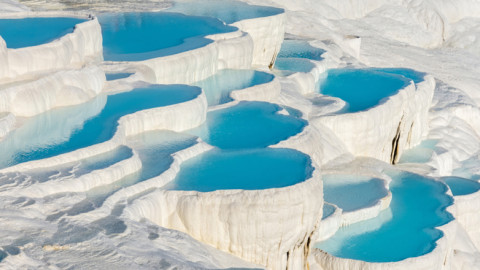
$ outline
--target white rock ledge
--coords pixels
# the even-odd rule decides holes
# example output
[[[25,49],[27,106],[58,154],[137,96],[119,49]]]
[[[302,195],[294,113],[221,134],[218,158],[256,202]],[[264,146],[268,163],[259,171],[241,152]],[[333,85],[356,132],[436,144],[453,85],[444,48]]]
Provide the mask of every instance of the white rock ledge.
[[[222,190],[206,193],[191,191],[157,190],[136,200],[124,210],[124,217],[138,221],[147,219],[160,226],[186,232],[196,239],[251,262],[263,265],[270,269],[305,269],[312,242],[312,236],[315,232],[321,219],[323,202],[321,198],[323,188],[319,173],[315,169],[312,178],[290,187],[261,190]]]
[[[356,156],[361,156],[372,157],[390,163],[395,163],[399,158],[404,149],[408,149],[419,144],[428,132],[428,113],[432,100],[433,94],[435,87],[435,82],[432,76],[426,75],[424,81],[417,84],[411,84],[400,90],[396,94],[385,99],[378,105],[365,111],[350,113],[327,115],[311,119],[311,125],[320,124],[332,130],[346,146],[349,151]]]
[[[14,83],[4,86],[0,86],[0,112],[10,112],[19,117],[31,117],[57,107],[77,105],[85,102],[97,96],[103,89],[105,82],[105,76],[103,71],[97,66],[89,66],[78,70],[61,71],[44,76],[39,79],[31,81]]]

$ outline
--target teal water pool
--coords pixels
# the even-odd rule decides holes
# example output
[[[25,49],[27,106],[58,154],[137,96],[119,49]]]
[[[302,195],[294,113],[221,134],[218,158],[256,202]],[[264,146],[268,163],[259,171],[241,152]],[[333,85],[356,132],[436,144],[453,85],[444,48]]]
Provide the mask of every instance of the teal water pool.
[[[325,251],[337,257],[373,262],[396,262],[407,258],[420,256],[430,252],[435,248],[437,240],[443,236],[442,232],[435,228],[453,220],[453,216],[445,209],[453,203],[453,199],[445,193],[447,189],[444,184],[418,175],[407,173],[391,174],[393,180],[389,186],[392,193],[392,200],[389,208],[381,212],[378,217],[341,228],[334,236],[325,241],[317,243],[315,247]]]
[[[217,18],[228,24],[231,24],[241,20],[253,19],[254,18],[271,16],[283,13],[283,9],[265,6],[250,5],[244,2],[229,0],[203,0],[201,1],[175,1],[173,6],[169,9],[167,11],[177,12],[197,16],[205,16]]]
[[[279,188],[293,185],[303,181],[311,177],[313,170],[310,159],[307,155],[292,149],[279,149],[263,148],[261,149],[239,150],[226,150],[214,149],[188,160],[181,165],[181,169],[175,180],[170,183],[166,188],[176,190],[192,190],[204,192],[229,189],[257,190],[273,188]]]
[[[384,99],[395,94],[410,83],[410,79],[400,75],[368,69],[349,69],[334,69],[328,70],[326,78],[319,83],[319,92],[322,94],[339,98],[345,101],[347,105],[343,112],[355,112],[367,110],[379,104]]]
[[[155,12],[133,13],[108,13],[102,14],[98,17],[102,28],[103,43],[104,49],[104,59],[108,61],[138,61],[170,55],[203,47],[213,41],[204,37],[208,35],[236,31],[236,28],[225,24],[217,19],[207,17],[187,16],[183,14],[170,12]]]
[[[455,196],[459,196],[471,194],[477,192],[480,188],[480,183],[476,181],[460,177],[450,176],[448,177],[442,177],[441,180],[445,182],[449,187],[451,190],[453,195]]]
[[[211,111],[207,115],[207,120],[205,124],[196,129],[190,131],[190,133],[199,136],[206,142],[214,146],[224,149],[235,149],[258,148],[265,147],[275,144],[292,136],[302,131],[307,122],[299,118],[277,113],[282,109],[279,105],[263,102],[241,102],[238,104],[228,108]]]
[[[0,19],[0,36],[5,40],[7,47],[14,49],[39,45],[48,43],[65,35],[72,32],[77,24],[87,21],[86,19],[62,17],[34,17],[28,18],[3,19]]]
[[[369,177],[352,175],[335,175],[324,175],[322,176],[324,188],[324,200],[329,203],[336,205],[344,211],[342,212],[348,212],[372,206],[376,204],[380,200],[388,195],[388,192],[385,187],[383,180]]]
[[[236,70],[229,69],[225,70],[221,70],[211,77],[193,84],[203,89],[206,95],[208,104],[210,106],[218,105],[229,102],[233,100],[230,96],[230,93],[234,90],[238,90],[270,82],[274,79],[273,75],[268,73],[252,70]]]

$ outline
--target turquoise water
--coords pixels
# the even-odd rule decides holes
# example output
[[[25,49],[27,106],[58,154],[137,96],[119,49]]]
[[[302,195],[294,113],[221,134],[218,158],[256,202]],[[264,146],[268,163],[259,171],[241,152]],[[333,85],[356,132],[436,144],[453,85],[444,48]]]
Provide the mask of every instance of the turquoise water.
[[[64,164],[60,166],[47,168],[48,169],[38,169],[27,172],[35,181],[42,182],[65,177],[79,177],[95,170],[103,169],[113,165],[123,160],[130,158],[133,154],[131,149],[125,146],[119,146],[114,150],[74,162]]]
[[[472,180],[459,177],[449,176],[451,177],[442,177],[441,180],[442,180],[448,185],[451,190],[453,195],[456,196],[466,195],[474,193],[480,190],[480,183]]]
[[[120,117],[142,110],[169,105],[193,99],[201,93],[198,87],[178,85],[157,85],[146,88],[141,88],[130,91],[108,96],[105,102],[105,97],[101,96],[85,104],[52,110],[38,116],[28,119],[25,124],[0,143],[0,150],[3,154],[0,160],[1,168],[28,161],[47,158],[110,140],[116,131]],[[82,114],[91,109],[93,114],[82,117],[72,125],[66,117],[70,116],[75,117],[78,113]],[[48,137],[51,132],[58,135],[53,137]]]
[[[233,90],[237,90],[265,83],[270,82],[274,79],[273,75],[263,72],[251,70],[223,70],[218,72],[214,75],[202,81],[195,83],[195,85],[201,87],[205,92],[209,106],[221,104],[229,102],[233,100],[230,96],[230,94]]]
[[[284,12],[283,9],[265,6],[261,6],[249,5],[243,2],[227,0],[205,0],[203,1],[176,1],[173,6],[168,11],[183,13],[188,15],[205,16],[217,18],[228,24],[234,23],[238,21],[243,20],[261,17],[273,16]]]
[[[99,15],[99,19],[102,29],[104,52],[104,59],[110,61],[137,61],[170,55],[198,48],[207,45],[213,41],[203,37],[207,35],[236,31],[236,27],[228,26],[216,19],[206,17],[188,16],[179,13],[163,12],[157,12],[155,13],[111,13]]]
[[[315,69],[315,65],[307,59],[297,58],[277,58],[275,63],[274,68],[280,71],[281,75],[286,76],[290,75],[296,72],[302,72],[306,73],[310,72],[314,67]]]
[[[134,73],[106,73],[106,80],[109,81],[120,79],[126,78],[132,75]]]
[[[7,48],[21,48],[39,45],[47,43],[59,38],[69,33],[73,32],[75,25],[86,21],[85,19],[58,17],[43,17],[38,18],[30,18],[8,19],[0,19],[0,35],[5,41],[7,45]]]
[[[414,83],[419,83],[423,81],[426,74],[427,73],[420,72],[412,69],[404,68],[372,68],[371,70],[382,72],[399,75],[403,76],[414,81]]]
[[[335,212],[335,207],[332,205],[328,203],[324,203],[323,209],[322,220],[325,219],[330,216]]]
[[[325,50],[311,46],[308,41],[302,40],[284,40],[282,44],[281,49],[277,56],[279,58],[301,58],[314,60],[319,61],[323,60],[322,54],[325,53]]]
[[[339,98],[347,102],[347,106],[344,112],[356,112],[366,110],[379,104],[383,99],[396,93],[401,89],[409,84],[411,81],[403,76],[367,69],[330,69],[324,81],[320,82],[320,93]]]
[[[327,202],[336,205],[345,212],[357,210],[375,205],[379,200],[387,196],[388,193],[384,186],[384,182],[380,179],[351,175],[323,175],[324,199]]]
[[[186,148],[193,146],[196,142],[197,137],[182,133],[177,133],[172,131],[162,130],[157,131],[152,131],[141,134],[128,139],[134,141],[136,151],[137,151],[142,162],[142,168],[136,182],[140,182],[159,175],[168,169],[173,161],[172,154]]]
[[[264,147],[275,144],[292,136],[302,131],[306,123],[304,120],[290,116],[278,114],[281,107],[274,104],[263,102],[240,102],[239,104],[225,109],[211,111],[207,115],[207,120],[205,124],[198,128],[190,131],[190,133],[200,136],[203,140],[212,145],[224,149],[234,149],[257,148]]]
[[[316,247],[338,257],[374,262],[388,262],[399,261],[407,258],[421,256],[433,250],[436,246],[435,242],[444,234],[434,227],[443,225],[454,219],[452,215],[446,211],[446,207],[452,204],[452,198],[445,194],[446,188],[442,183],[431,180],[418,175],[407,173],[392,175],[393,180],[390,185],[391,192],[393,197],[389,208],[381,212],[378,217],[341,228],[334,236],[325,241],[315,244]]]
[[[278,149],[264,148],[262,149],[240,150],[226,150],[214,149],[184,162],[179,173],[176,178],[167,188],[177,190],[194,190],[202,192],[230,189],[257,190],[290,186],[303,181],[311,177],[313,170],[310,159],[307,155],[292,149]]]
[[[433,140],[425,140],[415,147],[411,149],[409,149],[403,152],[400,158],[399,163],[424,163],[428,162],[431,158],[434,152],[435,147],[439,140],[435,140],[431,139]]]

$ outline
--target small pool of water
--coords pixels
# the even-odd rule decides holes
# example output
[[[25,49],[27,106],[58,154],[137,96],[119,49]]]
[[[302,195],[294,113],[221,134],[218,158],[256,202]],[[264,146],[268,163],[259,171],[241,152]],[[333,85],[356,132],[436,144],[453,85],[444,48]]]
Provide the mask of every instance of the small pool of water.
[[[142,169],[137,181],[139,182],[158,176],[169,168],[173,160],[172,154],[179,151],[187,148],[196,144],[197,137],[183,133],[178,133],[166,130],[159,130],[157,131],[152,131],[143,133],[130,138],[129,141],[132,141],[135,149],[137,151],[142,162]]]
[[[274,68],[279,71],[280,75],[285,76],[287,76],[297,72],[301,72],[306,73],[310,72],[314,67],[315,69],[315,64],[314,64],[307,59],[299,58],[277,58],[275,63]]]
[[[401,89],[407,86],[411,82],[406,77],[390,73],[382,72],[369,69],[332,69],[328,71],[325,79],[319,83],[319,92],[325,95],[336,97],[345,101],[347,105],[343,112],[356,112],[369,109],[379,104],[384,99],[395,94]]]
[[[7,47],[14,49],[39,45],[48,43],[69,33],[73,32],[75,25],[87,21],[86,19],[62,17],[37,17],[33,18],[0,19],[0,36],[5,40]]]
[[[332,206],[334,205],[328,203],[324,203],[322,216],[322,220],[327,218],[332,215],[335,211],[335,206]]]
[[[375,205],[379,200],[387,196],[388,192],[384,186],[383,180],[369,177],[352,175],[323,175],[324,199],[327,202],[336,205],[345,212],[353,211]]]
[[[425,140],[415,147],[411,149],[409,149],[403,152],[400,158],[399,163],[424,163],[428,162],[431,158],[434,152],[435,147],[439,140],[435,140],[431,139],[429,140]]]
[[[426,74],[427,73],[420,72],[412,69],[404,68],[372,68],[371,70],[382,72],[399,75],[406,77],[406,78],[414,81],[414,83],[419,83],[423,81]]]
[[[132,73],[106,73],[106,80],[109,81],[121,79],[126,78],[134,74]]]
[[[195,83],[195,85],[201,87],[205,92],[209,106],[217,105],[229,102],[233,100],[230,96],[230,93],[234,90],[242,89],[270,82],[274,79],[273,75],[268,73],[252,70],[223,70],[210,77],[202,81]]]
[[[0,150],[2,154],[0,161],[1,168],[28,161],[46,158],[73,151],[85,147],[104,142],[112,138],[117,129],[118,121],[122,116],[142,110],[188,101],[198,96],[201,92],[198,87],[179,85],[156,85],[146,88],[140,88],[127,92],[106,96],[100,96],[89,102],[80,105],[56,109],[28,119],[23,126],[8,135],[0,144]]]
[[[111,166],[123,160],[130,158],[133,154],[131,149],[125,146],[119,146],[114,150],[91,157],[75,162],[64,164],[60,166],[33,170],[26,173],[38,182],[44,182],[56,179],[79,177],[95,170],[103,169]]]
[[[451,177],[442,177],[441,180],[445,182],[449,187],[451,190],[453,195],[456,196],[466,195],[474,193],[480,190],[480,183],[476,181],[459,177],[449,176]]]
[[[393,262],[402,260],[407,258],[420,256],[430,252],[435,248],[437,240],[442,237],[443,233],[434,227],[441,226],[453,220],[453,216],[446,211],[446,207],[452,204],[452,198],[446,194],[446,188],[443,184],[421,176],[408,173],[391,174],[393,180],[389,186],[393,197],[389,208],[381,212],[378,217],[341,228],[334,236],[325,241],[316,244],[315,247],[323,250],[337,257],[361,260],[369,262]]]
[[[110,13],[102,14],[98,17],[102,28],[104,52],[104,59],[108,61],[139,61],[178,53],[202,47],[213,41],[203,37],[213,34],[236,31],[237,28],[226,25],[217,19],[207,17],[189,16],[177,13],[169,12],[145,13]]]
[[[282,109],[279,105],[263,102],[241,102],[238,104],[228,108],[211,111],[207,115],[207,120],[205,124],[196,129],[190,131],[190,133],[198,136],[211,145],[224,149],[234,149],[257,148],[264,147],[275,144],[292,136],[302,131],[306,124],[305,120],[290,116],[277,113]]]
[[[319,61],[323,60],[322,54],[325,53],[325,50],[311,46],[308,41],[302,40],[284,40],[282,44],[281,49],[277,56],[279,58],[300,58],[314,60]]]
[[[167,11],[183,13],[188,15],[205,16],[217,18],[228,24],[231,24],[241,20],[251,19],[261,17],[273,16],[284,12],[283,9],[266,6],[262,6],[250,5],[240,1],[224,0],[203,0],[201,1],[175,1],[174,6]]]
[[[192,190],[204,192],[219,190],[232,189],[255,190],[284,187],[293,185],[303,181],[311,177],[313,170],[310,159],[307,155],[292,149],[278,149],[264,148],[262,149],[240,150],[226,150],[214,149],[188,160],[181,165],[181,169],[175,180],[167,186],[168,189],[181,190]]]

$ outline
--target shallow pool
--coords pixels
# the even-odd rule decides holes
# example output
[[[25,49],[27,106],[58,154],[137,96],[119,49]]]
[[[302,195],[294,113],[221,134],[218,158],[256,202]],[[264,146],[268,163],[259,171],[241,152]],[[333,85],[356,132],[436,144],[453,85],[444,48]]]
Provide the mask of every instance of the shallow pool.
[[[214,17],[220,19],[229,25],[238,21],[243,20],[261,17],[273,16],[284,12],[283,9],[266,6],[249,5],[243,2],[228,0],[205,0],[201,1],[176,1],[172,7],[166,11],[178,12],[190,15]]]
[[[95,170],[99,170],[104,169],[126,159],[130,158],[133,154],[131,149],[125,146],[119,146],[113,150],[78,161],[60,165],[60,166],[31,170],[26,173],[36,181],[40,182],[44,182],[56,179],[64,179],[68,178],[79,177]]]
[[[336,207],[331,204],[327,203],[324,203],[323,207],[322,220],[327,218],[332,215],[335,211]]]
[[[379,200],[387,196],[388,192],[385,187],[383,180],[369,177],[352,175],[335,175],[322,175],[324,190],[324,200],[339,207],[345,212],[353,211],[375,205]]]
[[[121,79],[126,78],[134,74],[132,73],[106,73],[106,80],[109,81]]]
[[[343,112],[356,112],[366,110],[379,104],[383,99],[395,94],[401,89],[407,86],[411,81],[403,76],[390,73],[382,72],[370,69],[346,69],[333,69],[329,70],[325,79],[319,83],[319,92],[325,95],[336,97],[345,101],[347,105]]]
[[[104,52],[104,59],[108,61],[139,61],[178,53],[202,47],[213,41],[203,37],[213,34],[237,31],[235,27],[225,25],[225,24],[217,19],[207,17],[189,16],[177,13],[169,12],[154,12],[150,13],[108,13],[100,15],[99,19],[102,29]]]
[[[303,181],[311,177],[313,170],[310,159],[307,155],[292,149],[278,149],[264,148],[262,149],[240,150],[226,150],[214,149],[188,160],[181,165],[181,169],[175,180],[170,183],[166,188],[177,190],[194,190],[203,192],[230,189],[257,190],[290,186]]]
[[[450,176],[448,177],[442,177],[441,180],[445,182],[449,187],[451,190],[453,195],[456,196],[466,195],[474,193],[480,190],[480,183],[476,181],[460,177]]]
[[[238,104],[228,108],[211,111],[207,115],[207,120],[205,124],[196,129],[189,131],[192,134],[200,136],[203,140],[212,145],[224,149],[234,149],[257,148],[264,147],[275,144],[292,136],[302,131],[306,123],[303,119],[277,113],[283,108],[274,104],[263,102],[241,102]]]
[[[382,72],[399,75],[406,77],[406,78],[411,80],[415,83],[419,83],[423,81],[426,74],[427,73],[420,72],[412,69],[404,68],[372,68],[371,70]]]
[[[252,70],[223,70],[218,72],[214,75],[202,81],[195,83],[195,85],[201,87],[205,92],[209,106],[221,104],[229,102],[233,100],[230,96],[230,93],[234,90],[242,89],[253,86],[270,82],[274,79],[273,75],[268,73]]]
[[[403,152],[398,163],[425,163],[429,161],[434,153],[434,151],[435,147],[439,140],[435,140],[431,139],[429,140],[425,140],[415,147],[407,150]]]
[[[52,110],[42,114],[28,119],[25,124],[13,132],[0,143],[0,151],[2,155],[0,159],[1,168],[28,161],[46,158],[54,156],[103,142],[112,138],[116,131],[120,117],[142,110],[169,105],[193,99],[201,93],[198,87],[178,85],[156,85],[146,88],[140,88],[125,92],[108,96],[101,96],[85,104]]]
[[[310,72],[314,67],[315,69],[315,64],[314,64],[307,59],[299,58],[277,58],[275,63],[274,68],[279,71],[281,75],[286,76],[290,75],[296,72],[301,72],[306,73]]]
[[[452,198],[445,194],[446,186],[439,182],[409,173],[401,173],[391,175],[393,179],[390,186],[393,197],[389,208],[381,212],[378,217],[341,228],[334,236],[325,241],[316,244],[315,246],[337,257],[361,260],[369,262],[392,262],[423,255],[431,251],[435,248],[437,240],[442,237],[443,233],[434,228],[445,224],[453,219],[452,215],[446,211],[446,207],[452,204]]]
[[[140,182],[159,175],[168,169],[173,161],[172,154],[179,151],[187,148],[196,144],[197,137],[182,133],[178,133],[166,130],[159,130],[157,131],[152,131],[143,133],[130,138],[129,139],[138,153],[142,163],[142,168],[136,182]]]
[[[325,50],[315,47],[311,46],[309,42],[304,40],[284,40],[282,44],[281,49],[277,56],[279,58],[300,58],[314,60],[318,61],[323,60],[322,54],[325,53]]]
[[[69,33],[73,32],[75,25],[87,21],[86,19],[59,17],[36,17],[33,18],[0,19],[0,35],[5,41],[8,48],[14,49],[39,45],[47,43],[59,38]]]

